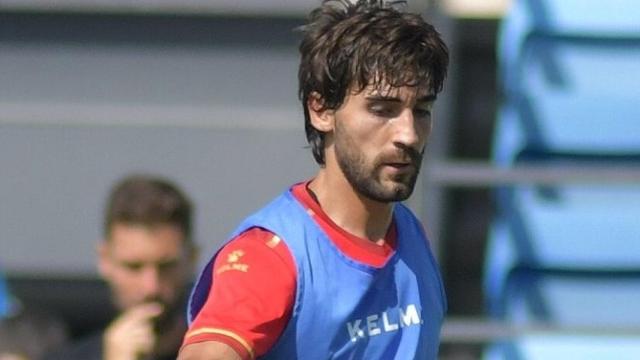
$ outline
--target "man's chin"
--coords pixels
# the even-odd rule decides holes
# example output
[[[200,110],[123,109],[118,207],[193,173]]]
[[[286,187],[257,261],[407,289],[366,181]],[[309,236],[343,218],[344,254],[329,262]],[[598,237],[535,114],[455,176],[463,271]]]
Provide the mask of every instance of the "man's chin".
[[[395,202],[399,201],[403,201],[409,198],[413,192],[416,180],[416,176],[405,176],[405,177],[389,179],[381,186],[385,188],[386,198],[390,201]]]
[[[413,190],[413,187],[406,184],[393,181],[388,181],[384,183],[379,183],[374,187],[370,187],[361,191],[363,195],[372,200],[383,203],[387,203],[403,201],[409,198]]]
[[[391,201],[396,202],[407,200],[411,195],[413,191],[413,187],[410,187],[404,184],[398,184],[393,191],[393,195]]]

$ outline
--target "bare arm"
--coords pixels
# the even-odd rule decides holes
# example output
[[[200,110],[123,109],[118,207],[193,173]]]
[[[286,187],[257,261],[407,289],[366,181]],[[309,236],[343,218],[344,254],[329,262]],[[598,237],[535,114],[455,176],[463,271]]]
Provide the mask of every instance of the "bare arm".
[[[203,342],[195,343],[184,346],[179,353],[178,360],[243,360],[229,345],[215,341],[205,341]]]

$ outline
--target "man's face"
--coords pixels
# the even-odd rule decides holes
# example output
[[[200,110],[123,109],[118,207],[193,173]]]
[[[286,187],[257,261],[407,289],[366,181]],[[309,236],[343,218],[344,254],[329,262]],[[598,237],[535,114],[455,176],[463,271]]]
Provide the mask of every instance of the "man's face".
[[[151,302],[157,302],[163,305],[165,311],[163,315],[168,315],[179,307],[188,286],[194,261],[192,251],[179,227],[172,225],[160,225],[149,227],[117,223],[112,226],[110,238],[102,242],[99,248],[99,268],[102,275],[111,288],[113,299],[119,310],[124,311],[142,303]]]
[[[427,138],[431,131],[431,112],[435,96],[417,88],[410,87],[377,89],[371,86],[358,93],[348,95],[340,108],[335,111],[335,124],[333,136],[336,159],[340,168],[351,185],[360,193],[366,197],[379,202],[391,202],[405,200],[411,195],[421,166],[422,156]]]

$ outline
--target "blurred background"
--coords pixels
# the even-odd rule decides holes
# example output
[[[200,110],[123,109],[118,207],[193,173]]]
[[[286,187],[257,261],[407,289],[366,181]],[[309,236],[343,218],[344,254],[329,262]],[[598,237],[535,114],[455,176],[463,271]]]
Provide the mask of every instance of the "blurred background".
[[[108,294],[96,272],[96,246],[101,237],[104,202],[112,183],[131,172],[165,175],[183,187],[196,204],[196,240],[202,247],[201,265],[240,220],[292,183],[311,177],[317,169],[304,138],[302,109],[297,97],[298,27],[317,0],[246,0],[242,1],[170,0],[123,1],[119,0],[0,0],[0,267],[12,292],[21,300],[65,318],[72,336],[79,337],[108,320]],[[425,223],[441,267],[448,295],[449,316],[443,332],[442,358],[463,359],[490,358],[550,358],[550,354],[562,358],[576,349],[556,345],[579,346],[616,335],[636,343],[640,338],[640,308],[632,307],[640,295],[640,208],[638,160],[640,152],[640,118],[638,111],[640,72],[640,7],[635,1],[559,0],[408,0],[410,10],[422,13],[444,36],[452,52],[449,76],[436,108],[434,132],[419,184],[409,204]],[[623,309],[614,315],[590,321],[588,314],[610,312],[612,308]],[[591,303],[582,313],[564,315],[563,309]],[[630,349],[627,341],[610,343]],[[598,351],[611,355],[605,343]],[[640,353],[637,344],[626,355]]]

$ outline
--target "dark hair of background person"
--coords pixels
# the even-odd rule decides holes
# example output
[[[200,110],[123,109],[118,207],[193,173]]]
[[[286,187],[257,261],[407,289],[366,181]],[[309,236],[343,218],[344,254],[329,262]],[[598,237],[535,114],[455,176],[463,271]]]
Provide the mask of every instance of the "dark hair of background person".
[[[114,186],[109,196],[105,213],[104,234],[108,240],[113,224],[120,223],[134,225],[140,225],[150,227],[162,224],[169,224],[178,226],[183,232],[187,241],[192,243],[192,223],[191,219],[193,208],[190,199],[171,182],[164,179],[142,175],[136,175],[125,178]]]
[[[307,104],[311,96],[317,96],[324,110],[339,109],[349,91],[358,93],[370,85],[380,88],[415,87],[426,87],[436,94],[442,90],[449,60],[448,50],[439,33],[419,15],[402,12],[401,7],[406,5],[405,1],[360,0],[353,2],[346,0],[325,0],[323,5],[310,13],[307,25],[298,28],[304,34],[299,49],[301,56],[298,76],[299,84],[299,96],[304,109],[306,136],[317,164],[324,165],[324,134],[311,125]]]

